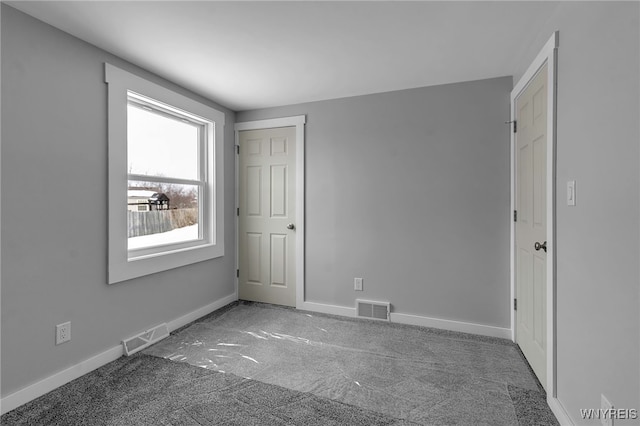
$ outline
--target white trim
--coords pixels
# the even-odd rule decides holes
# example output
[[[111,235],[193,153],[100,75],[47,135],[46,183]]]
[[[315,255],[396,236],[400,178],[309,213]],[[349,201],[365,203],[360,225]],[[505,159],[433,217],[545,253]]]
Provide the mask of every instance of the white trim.
[[[560,401],[556,398],[547,395],[547,403],[561,426],[572,426],[575,424]]]
[[[346,307],[335,305],[324,304],[313,302],[304,301],[301,305],[296,307],[298,309],[314,312],[347,317],[356,317],[356,309],[353,307]]]
[[[463,322],[399,313],[392,312],[390,315],[390,322],[395,323],[435,328],[478,335],[509,339],[511,330],[508,328],[503,328],[473,323]],[[310,302],[304,302],[298,309],[314,312],[356,318],[356,309],[352,307],[347,307]]]
[[[240,257],[239,236],[239,225],[240,225],[238,212],[239,206],[239,169],[240,165],[239,158],[239,133],[236,129],[234,132],[234,168],[235,172],[234,187],[235,200],[234,209],[234,227],[235,249],[235,256],[234,287],[236,300],[239,300],[239,261]]]
[[[511,329],[473,323],[442,319],[406,314],[392,312],[390,315],[390,322],[435,328],[453,331],[499,338],[510,339],[511,335]]]
[[[1,176],[0,179],[0,223],[2,223],[1,219],[2,213],[1,203],[2,197],[2,193]],[[1,295],[2,281],[2,262],[0,262],[0,293]],[[2,156],[2,139],[0,135],[0,164],[2,164],[1,160]],[[2,365],[2,349],[1,338],[0,341],[0,366]],[[2,369],[0,368],[0,383],[2,383]],[[0,414],[2,414],[2,403],[0,399]],[[1,23],[2,8],[0,4],[0,21]],[[1,110],[1,106],[2,102],[0,102],[0,118],[2,117]],[[0,241],[2,241],[1,235],[2,230],[0,226]],[[1,76],[1,71],[2,67],[0,66],[0,81],[2,81]],[[0,246],[0,259],[2,259],[1,252],[1,243]],[[0,33],[0,47],[1,45],[1,30]],[[0,308],[0,319],[1,317],[1,306]],[[0,90],[0,99],[1,97],[1,88]],[[1,57],[0,59],[0,64],[1,66]]]
[[[29,402],[55,389],[92,371],[120,358],[124,353],[122,343],[110,348],[103,352],[63,370],[24,388],[5,397],[0,400],[0,415],[4,414]],[[190,323],[238,299],[232,294],[171,321],[166,324],[170,332]]]
[[[306,124],[306,115],[301,115],[297,116],[293,116],[271,119],[258,120],[254,121],[235,123],[235,131],[255,130],[264,129],[284,127],[290,127],[302,125]]]
[[[515,120],[516,115],[515,106],[515,100],[525,88],[541,67],[547,64],[547,73],[548,77],[547,86],[547,174],[546,178],[547,194],[547,294],[547,366],[547,394],[549,400],[557,399],[556,382],[556,336],[555,273],[556,264],[555,245],[555,213],[556,209],[555,190],[555,178],[556,122],[557,68],[558,30],[550,38],[511,92],[510,102],[511,120]],[[515,223],[511,219],[510,252],[510,274],[511,296],[509,309],[511,313],[511,338],[515,343],[517,326],[516,321],[516,315],[512,305],[516,296],[515,255]],[[515,210],[515,141],[515,135],[511,132],[511,211]]]
[[[105,62],[105,81],[108,86],[108,238],[108,285],[138,277],[174,268],[223,256],[224,249],[224,136],[225,114],[217,109]],[[202,225],[204,238],[195,243],[173,244],[161,250],[152,249],[136,252],[128,250],[126,231],[127,224],[126,207],[126,198],[122,192],[127,186],[127,167],[126,110],[129,90],[181,111],[188,111],[190,115],[200,117],[211,124],[206,126],[208,134],[205,155],[207,159],[207,178],[201,208],[206,205],[213,208],[204,208]]]
[[[304,165],[305,153],[304,126],[306,122],[306,115],[295,116],[238,123],[235,124],[235,145],[239,144],[239,131],[264,129],[284,127],[296,127],[296,308],[301,310],[304,303],[304,285],[305,231],[304,214],[305,200],[305,176]],[[238,157],[236,154],[236,192],[235,196],[236,200],[236,210],[239,205],[239,188],[238,186],[239,178],[238,174],[239,170]],[[239,241],[238,228],[239,226],[237,214],[236,217],[236,269],[239,268]],[[236,293],[238,290],[238,280],[236,277]]]
[[[513,98],[513,93],[518,94],[524,90],[530,81],[544,64],[550,59],[555,56],[555,54],[559,45],[559,31],[555,31],[525,72],[513,89],[511,93]]]
[[[167,326],[170,333],[178,329],[223,307],[238,300],[235,294],[230,294],[214,302],[191,312],[167,323]]]
[[[0,413],[4,414],[57,388],[119,358],[124,354],[122,344],[118,345],[90,358],[20,390],[3,398],[0,402],[1,409]]]

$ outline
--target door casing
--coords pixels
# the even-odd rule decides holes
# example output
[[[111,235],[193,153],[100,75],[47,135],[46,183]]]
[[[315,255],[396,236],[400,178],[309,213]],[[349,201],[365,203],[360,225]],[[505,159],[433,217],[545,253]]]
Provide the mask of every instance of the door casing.
[[[555,31],[511,92],[510,101],[511,122],[516,119],[516,100],[543,65],[548,64],[547,85],[547,133],[546,186],[547,252],[546,300],[547,310],[547,343],[547,400],[554,413],[562,408],[557,399],[556,372],[556,313],[555,282],[556,270],[555,235],[556,187],[555,181],[556,123],[557,63],[558,31]],[[515,224],[511,213],[510,267],[511,297],[510,302],[512,340],[516,343],[516,313],[514,309],[514,301],[517,297],[516,291]],[[515,134],[511,131],[511,212],[516,209],[516,163]]]
[[[296,215],[295,224],[296,228],[295,241],[296,263],[295,267],[296,283],[296,308],[300,309],[304,302],[304,237],[305,233],[304,194],[304,157],[304,126],[306,122],[306,115],[237,123],[235,125],[235,139],[234,148],[236,152],[235,159],[235,209],[239,208],[240,193],[239,182],[239,158],[238,154],[239,138],[239,132],[246,130],[253,130],[283,127],[296,127]],[[237,270],[239,267],[239,223],[237,213],[235,219],[236,265]],[[235,280],[235,290],[236,300],[238,297],[238,276]]]

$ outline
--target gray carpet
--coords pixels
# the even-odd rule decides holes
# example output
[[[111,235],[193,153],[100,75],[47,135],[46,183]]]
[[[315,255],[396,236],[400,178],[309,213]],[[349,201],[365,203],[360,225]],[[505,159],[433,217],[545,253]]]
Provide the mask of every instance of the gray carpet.
[[[545,394],[517,346],[508,340],[406,325],[325,315],[258,303],[242,302],[200,320],[145,351],[145,353],[217,371],[225,372],[340,402],[367,410],[425,425],[509,425],[525,424],[556,425],[556,421],[547,404]]]
[[[121,358],[3,416],[0,420],[3,425],[354,425],[558,425],[547,404],[544,392],[516,345],[506,340],[433,329],[314,314],[270,305],[241,302],[232,304],[175,332],[168,338],[132,357]]]
[[[213,371],[142,354],[138,354],[128,358],[124,357],[67,384],[1,417],[1,425],[24,425],[37,426],[62,425],[66,426],[85,425],[126,426],[151,425],[322,425],[409,425],[410,423],[384,415],[309,394]]]

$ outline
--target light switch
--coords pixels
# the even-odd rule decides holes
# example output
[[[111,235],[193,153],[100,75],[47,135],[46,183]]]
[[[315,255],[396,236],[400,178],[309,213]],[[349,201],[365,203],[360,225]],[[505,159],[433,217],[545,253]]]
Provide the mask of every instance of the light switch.
[[[567,182],[567,205],[570,206],[575,206],[576,204],[576,180],[572,180]]]

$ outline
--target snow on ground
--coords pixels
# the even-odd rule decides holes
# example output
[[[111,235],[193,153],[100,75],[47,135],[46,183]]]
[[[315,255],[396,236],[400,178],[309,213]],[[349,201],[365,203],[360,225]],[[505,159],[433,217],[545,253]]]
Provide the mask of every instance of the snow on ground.
[[[198,224],[175,229],[167,232],[135,237],[128,238],[128,249],[133,249],[144,248],[152,246],[161,245],[194,240],[198,240]]]

